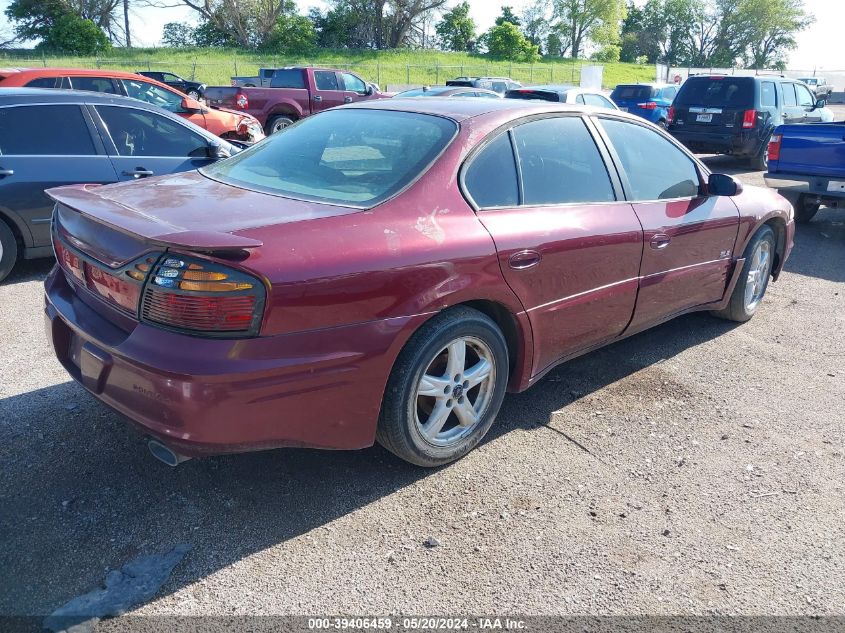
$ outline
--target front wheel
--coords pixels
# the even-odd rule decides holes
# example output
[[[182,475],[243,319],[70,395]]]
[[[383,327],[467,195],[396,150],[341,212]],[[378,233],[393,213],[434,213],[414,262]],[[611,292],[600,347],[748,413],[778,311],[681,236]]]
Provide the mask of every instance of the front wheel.
[[[4,280],[12,270],[17,261],[18,251],[17,241],[14,234],[7,224],[0,218],[0,281]]]
[[[756,312],[766,292],[773,267],[776,241],[774,232],[770,226],[764,225],[755,234],[746,249],[744,266],[726,309],[712,313],[721,318],[739,322],[744,322],[750,320]]]
[[[473,309],[461,307],[449,310],[434,318],[413,335],[398,357],[387,385],[377,431],[377,439],[380,444],[404,460],[420,466],[435,467],[457,460],[477,445],[491,427],[503,400],[508,380],[508,354],[506,342],[500,329],[489,317]]]

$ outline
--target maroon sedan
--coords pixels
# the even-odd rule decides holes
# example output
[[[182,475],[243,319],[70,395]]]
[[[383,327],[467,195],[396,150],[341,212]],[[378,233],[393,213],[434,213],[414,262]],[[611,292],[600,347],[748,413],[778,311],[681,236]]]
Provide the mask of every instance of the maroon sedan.
[[[705,310],[735,321],[749,320],[758,308],[771,277],[777,279],[793,245],[792,207],[774,191],[743,186],[729,176],[713,174],[670,137],[644,120],[618,112],[539,102],[434,98],[381,101],[334,109],[305,120],[230,159],[195,172],[102,187],[77,186],[54,189],[53,241],[59,264],[46,279],[46,319],[56,355],[76,381],[150,434],[152,452],[171,465],[188,456],[292,446],[355,450],[379,442],[405,460],[428,467],[448,463],[474,448],[493,423],[506,392],[526,390],[557,364],[687,312]]]

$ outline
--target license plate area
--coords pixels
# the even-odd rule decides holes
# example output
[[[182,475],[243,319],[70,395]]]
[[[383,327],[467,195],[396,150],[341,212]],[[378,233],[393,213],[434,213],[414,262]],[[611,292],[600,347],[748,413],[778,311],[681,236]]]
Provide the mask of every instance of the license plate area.
[[[710,113],[701,113],[696,116],[696,122],[701,123],[712,123],[713,115]]]
[[[828,192],[840,192],[845,193],[845,181],[832,181],[834,180],[828,182],[827,189]]]

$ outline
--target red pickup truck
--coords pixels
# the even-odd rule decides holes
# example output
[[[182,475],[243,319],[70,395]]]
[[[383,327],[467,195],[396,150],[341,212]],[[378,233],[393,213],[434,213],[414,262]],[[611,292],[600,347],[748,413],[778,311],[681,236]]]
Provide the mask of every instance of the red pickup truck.
[[[247,87],[229,86],[207,87],[203,96],[210,105],[240,110],[252,115],[260,121],[268,135],[276,132],[309,115],[337,106],[358,101],[391,97],[392,94],[379,92],[378,87],[365,81],[351,72],[333,69],[305,67],[275,69],[269,87]]]

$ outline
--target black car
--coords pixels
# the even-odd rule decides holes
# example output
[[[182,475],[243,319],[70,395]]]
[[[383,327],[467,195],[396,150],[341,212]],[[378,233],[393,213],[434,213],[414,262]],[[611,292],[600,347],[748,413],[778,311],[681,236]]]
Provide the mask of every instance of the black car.
[[[198,100],[203,97],[207,85],[199,82],[187,80],[173,73],[168,72],[150,71],[137,71],[137,74],[156,80],[176,89],[193,99]]]
[[[52,187],[78,183],[105,184],[195,169],[240,151],[237,147],[176,115],[152,105],[130,98],[91,92],[25,88],[7,88],[0,91],[0,281],[6,277],[19,259],[31,259],[50,256],[52,252],[50,230],[53,203],[43,191]]]
[[[784,77],[767,75],[748,77],[714,75],[710,76],[691,76],[681,87],[669,111],[668,131],[690,149],[700,153],[728,154],[748,159],[754,168],[762,170],[767,167],[767,145],[776,126],[785,123],[808,123],[834,120],[832,112],[824,107],[824,100],[817,100],[804,83]]]
[[[509,78],[501,77],[467,77],[463,76],[450,80],[446,81],[446,86],[455,87],[468,87],[483,88],[488,90],[492,90],[502,95],[509,90],[521,87],[522,84]]]

